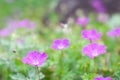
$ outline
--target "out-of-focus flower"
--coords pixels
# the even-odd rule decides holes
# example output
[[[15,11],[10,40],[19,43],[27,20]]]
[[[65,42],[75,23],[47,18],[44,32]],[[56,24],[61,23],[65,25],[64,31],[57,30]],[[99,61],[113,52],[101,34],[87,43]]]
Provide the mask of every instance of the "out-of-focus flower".
[[[106,14],[100,14],[99,16],[98,14],[97,20],[98,22],[105,23],[108,19],[108,15]]]
[[[83,18],[78,18],[77,21],[78,24],[82,26],[87,26],[90,21],[91,20],[87,17],[81,17]]]
[[[55,50],[62,50],[70,46],[70,41],[67,39],[56,39],[52,45],[51,48]]]
[[[112,30],[107,32],[107,35],[111,37],[119,37],[120,35],[120,28],[116,28]]]
[[[96,12],[101,13],[105,13],[106,11],[105,7],[102,2],[101,0],[95,0],[93,1],[92,1],[91,5],[95,8]]]
[[[36,27],[36,23],[26,19],[27,20],[23,20],[19,22],[19,27],[29,28],[33,28]]]
[[[15,30],[19,28],[28,28],[29,29],[34,28],[38,25],[36,23],[31,21],[27,19],[19,21],[11,21],[8,23],[8,27],[13,30]]]
[[[11,32],[8,28],[3,28],[5,29],[0,30],[0,37],[5,37],[9,36]]]
[[[105,77],[107,78],[102,77],[99,77],[94,79],[95,80],[114,80],[110,77]]]
[[[42,63],[46,63],[45,62],[48,57],[48,55],[44,52],[40,52],[36,50],[37,51],[33,51],[28,53],[27,57],[23,58],[22,61],[23,63],[28,64],[34,66],[42,66],[44,64]]]
[[[82,33],[82,37],[86,39],[91,41],[95,40],[99,40],[102,36],[102,33],[98,33],[97,30],[93,29],[94,30],[83,30]]]
[[[93,44],[90,44],[83,48],[83,53],[93,59],[95,59],[93,58],[101,55],[101,54],[105,54],[106,52],[106,46],[102,45],[104,44],[100,45],[96,43],[91,43]]]

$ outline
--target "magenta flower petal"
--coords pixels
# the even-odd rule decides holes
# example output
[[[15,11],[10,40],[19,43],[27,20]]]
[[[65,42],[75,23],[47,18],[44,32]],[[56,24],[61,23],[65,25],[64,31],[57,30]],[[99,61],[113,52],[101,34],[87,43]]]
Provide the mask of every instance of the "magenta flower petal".
[[[107,32],[107,35],[111,37],[119,37],[120,35],[120,28],[116,28],[112,30]]]
[[[23,58],[22,61],[23,63],[28,64],[34,66],[42,66],[42,65],[46,60],[48,57],[48,56],[45,52],[41,52],[41,53],[37,51],[32,51],[34,52],[29,52],[27,56],[28,57]]]
[[[93,79],[96,80],[113,80],[113,79],[109,77],[103,78],[105,77],[100,77]]]
[[[27,19],[23,20],[19,21],[21,20],[15,21],[11,21],[8,23],[8,27],[13,31],[20,28],[25,28],[32,29],[36,27],[37,25],[37,23],[29,20]]]
[[[101,54],[105,54],[106,52],[106,46],[97,44],[98,43],[94,43],[90,44],[83,48],[83,53],[92,59],[95,59],[93,58],[101,55]]]
[[[92,5],[94,9],[95,7],[96,12],[101,13],[105,13],[106,11],[105,7],[102,2],[101,0],[94,0],[96,1],[92,1],[91,5]]]
[[[82,33],[82,37],[86,39],[91,41],[95,40],[99,40],[102,36],[102,33],[98,33],[97,30],[93,29],[94,30],[83,30]]]
[[[84,18],[79,18],[77,19],[77,23],[82,26],[84,26],[88,25],[88,24],[90,21],[90,19],[86,17],[82,17]]]
[[[70,43],[68,39],[56,39],[53,43],[51,47],[52,49],[57,50],[62,50],[70,46]]]
[[[10,30],[6,28],[1,30],[0,31],[0,36],[2,37],[6,37],[10,35]]]

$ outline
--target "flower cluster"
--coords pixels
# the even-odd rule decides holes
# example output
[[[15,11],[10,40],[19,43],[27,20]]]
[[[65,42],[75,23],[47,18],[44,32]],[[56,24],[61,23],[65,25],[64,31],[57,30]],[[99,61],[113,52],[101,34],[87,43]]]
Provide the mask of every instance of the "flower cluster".
[[[17,21],[12,21],[8,22],[7,27],[1,30],[0,31],[0,37],[7,37],[8,36],[17,29],[24,28],[32,29],[38,25],[36,23],[26,19],[25,20]]]
[[[120,35],[120,28],[116,28],[112,30],[107,32],[107,35],[111,37],[119,37]]]
[[[27,56],[24,58],[22,60],[23,63],[28,64],[34,66],[42,66],[44,62],[45,62],[48,57],[48,56],[45,52],[33,51],[31,52],[29,52]]]
[[[98,31],[94,29],[92,30],[83,30],[82,33],[82,37],[86,39],[91,41],[96,40],[98,40],[102,37],[102,33],[96,32]]]

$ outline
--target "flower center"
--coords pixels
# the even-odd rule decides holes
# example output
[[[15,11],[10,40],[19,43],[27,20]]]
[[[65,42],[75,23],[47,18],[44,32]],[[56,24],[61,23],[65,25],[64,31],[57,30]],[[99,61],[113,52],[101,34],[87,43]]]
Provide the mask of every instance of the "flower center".
[[[92,55],[94,56],[98,56],[98,54],[97,50],[93,50]]]
[[[39,61],[33,61],[33,65],[38,65],[39,63]]]
[[[58,48],[61,49],[65,48],[64,47],[64,45],[63,44],[59,44]]]

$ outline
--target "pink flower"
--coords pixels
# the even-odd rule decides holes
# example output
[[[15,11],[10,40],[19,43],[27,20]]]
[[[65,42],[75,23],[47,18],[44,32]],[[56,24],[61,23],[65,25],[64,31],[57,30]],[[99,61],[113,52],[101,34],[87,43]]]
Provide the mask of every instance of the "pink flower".
[[[26,28],[31,29],[37,26],[37,24],[36,23],[31,21],[27,19],[19,21],[11,21],[8,23],[8,27],[14,31],[15,30],[21,28]]]
[[[44,64],[42,63],[46,63],[45,62],[48,57],[48,56],[45,52],[41,52],[41,53],[38,51],[31,51],[33,52],[29,52],[27,56],[24,58],[22,60],[23,63],[28,64],[34,66],[42,66]]]
[[[19,21],[19,27],[28,28],[32,28],[36,27],[36,23],[26,19],[25,20]]]
[[[88,25],[88,24],[90,21],[90,19],[86,17],[82,17],[84,18],[79,18],[77,19],[77,23],[82,26],[84,26]]]
[[[55,50],[62,50],[70,46],[70,43],[68,39],[56,39],[52,45],[51,48]]]
[[[101,54],[105,54],[106,52],[106,46],[97,44],[98,43],[94,43],[90,44],[83,48],[83,53],[93,59],[95,59],[93,58],[101,55]]]
[[[107,35],[111,37],[119,37],[120,35],[120,28],[116,28],[112,30],[107,32]]]
[[[93,79],[96,80],[113,80],[113,79],[109,77],[103,78],[105,77],[100,77]]]
[[[91,30],[83,30],[82,33],[82,37],[86,39],[91,41],[95,40],[99,40],[102,36],[102,33],[98,33],[95,29]]]
[[[91,3],[94,8],[95,8],[98,13],[105,13],[106,11],[105,7],[102,2],[101,0],[93,0],[95,1],[91,1],[93,2]]]
[[[7,28],[0,30],[0,37],[6,37],[10,35],[10,30]]]

